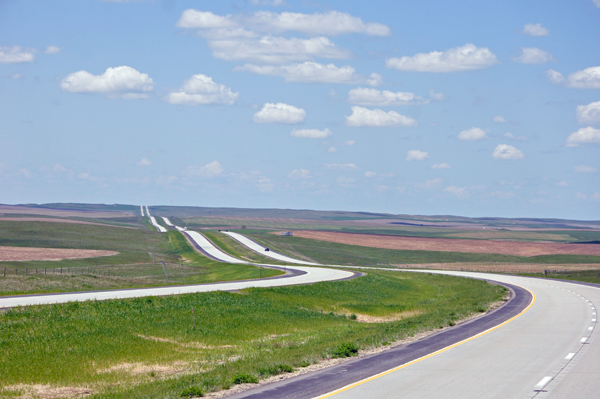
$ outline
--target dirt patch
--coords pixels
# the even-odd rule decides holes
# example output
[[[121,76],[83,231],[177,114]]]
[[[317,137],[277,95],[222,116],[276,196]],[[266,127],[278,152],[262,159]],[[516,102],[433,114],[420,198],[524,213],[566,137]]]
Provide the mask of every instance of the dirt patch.
[[[78,259],[118,255],[120,253],[115,251],[97,250],[73,249],[46,248],[26,247],[18,247],[0,246],[0,261],[57,261],[65,259]]]
[[[132,375],[141,375],[146,374],[150,375],[153,374],[157,376],[166,376],[183,373],[189,369],[189,364],[185,362],[176,362],[170,365],[134,363],[123,363],[98,371],[102,373],[123,372]]]
[[[360,323],[384,323],[388,322],[397,321],[405,318],[410,317],[416,316],[422,313],[422,311],[416,311],[406,311],[387,316],[379,317],[362,314],[354,313],[356,316],[356,321]]]
[[[216,346],[206,345],[199,342],[190,342],[184,343],[171,339],[151,336],[147,336],[139,334],[137,336],[143,339],[150,340],[157,342],[168,343],[188,348],[205,349],[217,349],[232,348],[236,347],[232,345]]]
[[[474,240],[464,239],[449,239],[393,236],[316,231],[293,231],[294,236],[299,237],[359,246],[389,249],[404,250],[439,251],[474,253],[489,253],[511,255],[527,257],[543,255],[559,254],[582,255],[593,255],[600,256],[600,244],[579,244],[497,241]]]
[[[50,399],[84,397],[93,393],[92,389],[80,387],[54,387],[50,385],[33,384],[31,385],[19,384],[5,387],[4,390],[20,393],[22,394],[16,398],[21,399]]]

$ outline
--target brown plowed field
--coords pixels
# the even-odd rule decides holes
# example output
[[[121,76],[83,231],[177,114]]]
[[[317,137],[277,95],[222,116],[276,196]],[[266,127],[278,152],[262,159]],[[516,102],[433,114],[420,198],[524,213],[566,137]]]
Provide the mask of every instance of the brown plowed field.
[[[316,231],[293,231],[294,236],[338,243],[370,247],[401,250],[437,251],[502,254],[529,257],[534,256],[555,254],[600,255],[600,244],[576,244],[500,241],[457,239],[448,239],[392,236]]]
[[[74,249],[45,248],[25,247],[18,247],[0,246],[0,261],[56,261],[66,259],[77,259],[117,255],[119,253],[114,251],[96,250]]]

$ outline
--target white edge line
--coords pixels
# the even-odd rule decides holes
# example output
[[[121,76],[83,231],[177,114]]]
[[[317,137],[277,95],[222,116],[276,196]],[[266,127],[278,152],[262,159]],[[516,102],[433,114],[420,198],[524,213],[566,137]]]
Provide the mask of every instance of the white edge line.
[[[553,378],[549,376],[545,376],[543,379],[538,382],[539,383],[535,385],[534,389],[539,390],[540,390],[546,386],[550,381]]]
[[[563,359],[566,360],[571,360],[575,355],[575,353],[570,353]]]

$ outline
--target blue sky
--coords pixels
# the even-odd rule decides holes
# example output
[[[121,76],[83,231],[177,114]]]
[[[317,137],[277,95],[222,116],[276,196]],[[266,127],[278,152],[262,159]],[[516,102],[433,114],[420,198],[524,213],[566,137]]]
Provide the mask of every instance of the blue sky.
[[[0,1],[0,203],[84,202],[342,210],[418,214],[599,219],[600,211],[600,0],[546,1],[452,2],[237,0],[227,1]]]

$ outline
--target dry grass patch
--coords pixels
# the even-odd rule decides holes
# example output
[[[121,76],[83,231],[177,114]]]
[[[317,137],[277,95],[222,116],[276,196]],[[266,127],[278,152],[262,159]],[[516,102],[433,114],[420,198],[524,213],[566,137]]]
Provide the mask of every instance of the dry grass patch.
[[[4,246],[0,246],[0,261],[16,262],[27,261],[58,261],[66,259],[80,259],[119,255],[120,252],[103,250],[71,249],[53,248],[20,247]]]
[[[78,398],[87,396],[93,393],[91,389],[83,387],[57,387],[46,384],[45,385],[39,384],[32,384],[28,385],[24,384],[16,384],[4,388],[3,390],[20,394],[16,399],[51,399],[74,398]]]
[[[137,336],[143,339],[151,340],[157,342],[169,343],[172,344],[188,348],[203,349],[219,349],[234,348],[237,346],[231,345],[216,346],[206,345],[199,342],[190,342],[184,343],[171,339],[144,335],[138,334]]]
[[[360,323],[383,323],[397,321],[401,320],[405,318],[419,315],[424,312],[416,310],[412,310],[410,311],[406,311],[386,316],[380,316],[382,317],[367,315],[365,314],[353,313],[356,317],[356,321]]]
[[[171,376],[177,374],[181,374],[190,371],[190,363],[182,361],[178,361],[169,365],[161,364],[130,363],[123,363],[98,371],[99,374],[121,372],[134,376],[147,375],[154,377],[162,377]]]

